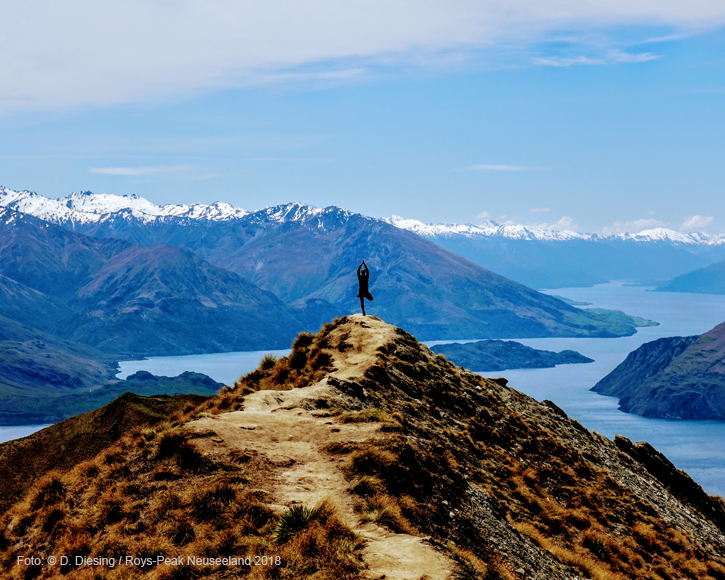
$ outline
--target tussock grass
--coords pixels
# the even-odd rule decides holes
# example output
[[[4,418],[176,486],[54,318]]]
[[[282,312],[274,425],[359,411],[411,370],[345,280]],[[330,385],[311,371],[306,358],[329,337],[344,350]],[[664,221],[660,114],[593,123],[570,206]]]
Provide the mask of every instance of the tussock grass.
[[[374,447],[369,447],[353,452],[350,457],[350,468],[353,473],[360,475],[378,475],[394,464],[397,458],[395,454],[385,449]]]
[[[563,563],[578,569],[582,573],[593,580],[626,580],[626,577],[614,572],[606,565],[582,553],[569,549],[558,544],[540,532],[536,527],[529,523],[525,522],[517,522],[513,525],[518,531],[529,538],[542,548],[547,551],[558,560]]]
[[[361,496],[369,496],[378,494],[384,490],[383,482],[376,476],[363,475],[363,476],[354,481],[354,483],[349,488],[351,492]]]
[[[216,483],[205,489],[199,489],[192,492],[189,503],[193,516],[199,521],[211,521],[221,516],[229,505],[235,502],[237,491],[233,486],[227,483]]]
[[[31,510],[38,510],[42,508],[56,504],[63,500],[65,496],[66,488],[61,479],[61,474],[55,471],[47,474],[39,481],[35,488],[35,492],[31,495],[30,504]]]
[[[380,493],[375,494],[377,495],[365,497],[357,508],[363,520],[377,523],[399,533],[415,533],[409,522],[403,517],[400,506],[396,498],[386,494]]]

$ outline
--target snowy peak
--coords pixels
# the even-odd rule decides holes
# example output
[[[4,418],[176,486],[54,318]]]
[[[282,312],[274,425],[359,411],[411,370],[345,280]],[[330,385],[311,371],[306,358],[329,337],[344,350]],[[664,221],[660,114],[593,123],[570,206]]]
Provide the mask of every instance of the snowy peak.
[[[477,225],[467,224],[428,223],[396,216],[380,220],[363,216],[335,206],[320,208],[297,202],[269,207],[251,213],[227,203],[159,205],[136,195],[118,195],[86,191],[73,193],[66,197],[54,200],[30,191],[16,191],[0,186],[0,208],[8,208],[58,225],[82,225],[102,223],[114,220],[136,220],[146,224],[171,219],[223,222],[245,218],[259,224],[304,223],[308,226],[328,230],[344,224],[353,218],[387,223],[400,229],[407,230],[427,238],[448,238],[463,237],[473,239],[499,238],[532,241],[613,240],[713,246],[725,244],[725,234],[683,233],[664,228],[657,228],[640,232],[605,236],[509,223],[500,224],[494,221],[486,221]]]
[[[408,230],[427,238],[444,237],[464,237],[475,239],[494,237],[519,240],[556,241],[583,240],[617,240],[639,242],[664,242],[676,244],[706,245],[711,246],[725,244],[725,234],[711,235],[699,232],[683,233],[664,228],[657,228],[635,233],[629,233],[607,236],[601,236],[597,234],[588,234],[565,230],[551,230],[536,226],[528,226],[517,224],[499,224],[493,221],[485,221],[478,225],[464,224],[426,224],[417,220],[393,216],[385,221],[398,228]]]
[[[499,224],[493,221],[486,221],[477,226],[470,224],[426,224],[417,220],[403,218],[398,215],[384,220],[398,228],[411,231],[425,237],[450,236],[460,236],[472,238],[499,237],[521,240],[557,240],[592,239],[593,235],[569,231],[556,231],[534,226],[527,226],[515,224]]]
[[[725,243],[725,234],[720,234],[710,235],[698,232],[694,232],[686,234],[665,228],[656,228],[632,234],[627,233],[616,236],[618,239],[645,242],[669,242],[681,244],[714,245],[719,245]]]
[[[62,224],[67,222],[83,224],[102,222],[119,215],[123,217],[135,218],[145,223],[169,216],[198,220],[225,221],[242,217],[248,214],[246,210],[221,202],[211,204],[175,205],[157,205],[147,199],[134,195],[121,196],[110,194],[88,192],[75,192],[64,198],[54,200],[29,191],[19,192],[0,186],[0,207],[4,207],[35,216],[49,222]]]

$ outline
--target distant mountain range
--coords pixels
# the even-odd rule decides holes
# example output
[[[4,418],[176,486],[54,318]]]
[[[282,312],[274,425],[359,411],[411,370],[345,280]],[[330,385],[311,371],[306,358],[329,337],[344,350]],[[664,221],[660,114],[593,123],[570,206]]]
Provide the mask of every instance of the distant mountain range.
[[[699,336],[662,338],[645,344],[629,354],[625,361],[595,385],[591,390],[607,395],[618,397],[621,410],[649,417],[675,419],[706,420],[725,420],[725,322]]]
[[[587,286],[615,280],[625,280],[639,283],[656,284],[698,268],[706,266],[725,258],[725,234],[711,235],[700,233],[685,234],[664,228],[658,228],[634,234],[604,236],[567,231],[554,231],[536,227],[502,224],[490,221],[478,226],[463,224],[425,224],[415,220],[393,217],[388,221],[399,227],[416,233],[472,261],[534,288],[553,288]]]
[[[263,291],[240,276],[212,265],[187,250],[166,246],[147,248],[119,240],[92,238],[18,212],[2,209],[0,213],[0,290],[4,297],[1,314],[64,339],[86,344],[108,353],[129,356],[180,354],[287,347],[299,328],[299,323],[293,312],[271,293]]]
[[[714,294],[725,294],[725,261],[721,261],[703,268],[695,270],[677,277],[656,288],[657,291],[672,292],[684,292]]]
[[[686,234],[663,228],[657,228],[634,234],[604,236],[487,221],[480,224],[426,224],[419,221],[394,216],[385,220],[363,218],[372,222],[385,222],[400,229],[412,232],[487,269],[533,288],[555,288],[592,285],[617,280],[656,284],[725,259],[725,235]],[[336,208],[317,209],[298,203],[251,212],[224,203],[158,206],[140,197],[78,192],[58,200],[49,199],[32,192],[11,190],[0,186],[0,205],[26,213],[73,230],[95,236],[121,238],[147,247],[159,243],[188,248],[216,265],[235,271],[265,287],[264,273],[257,270],[260,260],[248,265],[246,252],[238,253],[238,240],[231,244],[228,238],[243,230],[242,235],[247,237],[256,223],[255,235],[273,223],[281,227],[318,220],[317,228],[321,231],[336,227],[336,222],[358,215]],[[299,300],[303,287],[291,288]],[[327,311],[318,303],[320,314]]]
[[[547,336],[620,336],[634,333],[637,322],[625,316],[579,309],[502,277],[399,227],[335,207],[320,209],[293,203],[249,213],[220,203],[207,206],[157,206],[141,198],[79,192],[61,200],[50,200],[34,193],[2,190],[0,198],[6,207],[32,213],[68,231],[52,235],[62,240],[72,232],[94,236],[97,246],[85,236],[78,244],[89,247],[90,274],[80,287],[74,275],[85,272],[82,264],[67,275],[72,292],[69,302],[87,317],[71,337],[110,350],[135,349],[146,353],[239,350],[242,339],[259,348],[269,348],[260,335],[248,332],[255,324],[238,324],[234,317],[244,312],[273,322],[259,329],[278,342],[289,341],[290,332],[318,328],[321,323],[359,308],[354,270],[363,256],[372,268],[371,293],[379,295],[370,310],[395,324],[404,324],[421,339],[542,337]],[[24,271],[24,258],[7,276],[41,292],[42,268]],[[119,239],[139,245],[122,246]],[[251,298],[247,305],[241,300],[245,294]],[[134,333],[134,341],[127,340],[128,332]]]

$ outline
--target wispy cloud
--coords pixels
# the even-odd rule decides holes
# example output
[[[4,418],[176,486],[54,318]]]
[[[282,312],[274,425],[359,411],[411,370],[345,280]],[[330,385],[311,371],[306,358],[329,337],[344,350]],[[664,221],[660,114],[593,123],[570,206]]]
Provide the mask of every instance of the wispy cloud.
[[[529,210],[532,213],[542,213],[549,212],[551,208],[545,207],[542,208],[533,208]]]
[[[540,171],[545,170],[545,168],[537,167],[524,166],[504,164],[478,164],[472,166],[466,167],[465,170],[470,171],[487,171],[510,172],[533,171]]]
[[[478,219],[481,220],[485,220],[490,218],[490,216],[489,212],[485,211],[483,211],[476,215],[477,220]]]
[[[652,61],[662,57],[651,52],[641,53],[629,53],[618,50],[610,50],[605,55],[592,57],[590,56],[560,57],[556,56],[535,58],[535,62],[541,65],[553,67],[567,67],[585,65],[585,66],[602,65],[608,65],[626,63],[640,63]]]
[[[575,224],[573,219],[568,216],[564,216],[556,222],[551,224],[547,223],[537,224],[538,226],[548,230],[559,231],[572,231],[576,232],[580,229],[579,225]]]
[[[645,230],[660,227],[664,227],[668,225],[667,223],[654,219],[641,219],[626,222],[622,221],[615,221],[611,227],[604,227],[602,230],[602,234],[606,236],[611,235],[617,235],[625,233],[638,233]]]
[[[355,82],[380,66],[449,66],[447,56],[454,55],[453,64],[482,51],[515,48],[525,53],[554,35],[636,26],[645,29],[671,29],[673,34],[716,27],[725,23],[725,3],[708,0],[677,2],[617,0],[584,3],[579,0],[429,0],[419,5],[408,0],[353,0],[341,3],[335,0],[269,0],[265,2],[240,2],[236,0],[186,0],[182,2],[148,2],[68,0],[36,0],[32,2],[0,2],[0,36],[4,40],[0,72],[0,109],[48,109],[89,105],[104,106],[197,94],[201,90],[215,90],[266,83]],[[541,59],[541,64],[553,66],[641,62],[658,58],[656,54],[613,51],[604,55],[548,56]]]
[[[679,228],[681,232],[688,232],[702,230],[708,228],[714,221],[714,217],[695,215],[693,216],[688,216]]]
[[[117,167],[91,168],[88,170],[92,173],[107,175],[124,176],[139,176],[160,173],[166,173],[180,171],[187,169],[188,166],[184,165],[177,165],[173,166],[157,166],[135,167]]]

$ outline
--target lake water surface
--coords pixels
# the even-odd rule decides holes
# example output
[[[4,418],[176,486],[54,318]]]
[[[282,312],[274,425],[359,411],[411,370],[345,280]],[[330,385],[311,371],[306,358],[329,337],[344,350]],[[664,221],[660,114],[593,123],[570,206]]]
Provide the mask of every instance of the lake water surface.
[[[660,326],[640,329],[634,336],[615,339],[585,339],[567,338],[527,339],[518,341],[534,348],[558,351],[571,348],[595,360],[591,364],[561,365],[552,369],[511,370],[485,375],[507,377],[510,386],[539,400],[550,399],[586,427],[612,439],[617,432],[635,441],[647,441],[664,454],[679,468],[684,469],[711,494],[725,495],[725,422],[671,421],[645,418],[619,411],[617,399],[593,393],[589,389],[625,359],[627,354],[644,343],[662,337],[700,334],[725,321],[725,296],[696,294],[651,292],[642,287],[614,283],[588,288],[557,289],[549,293],[588,303],[593,307],[616,309],[659,322]],[[145,361],[128,361],[120,363],[122,379],[140,369],[159,375],[175,376],[187,370],[202,372],[221,382],[231,384],[240,376],[254,369],[267,351],[151,358]],[[274,351],[280,356],[290,351]],[[441,343],[432,340],[428,345]]]

